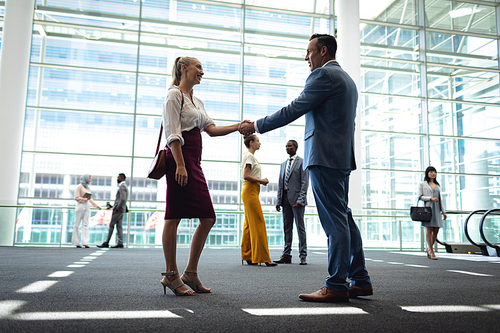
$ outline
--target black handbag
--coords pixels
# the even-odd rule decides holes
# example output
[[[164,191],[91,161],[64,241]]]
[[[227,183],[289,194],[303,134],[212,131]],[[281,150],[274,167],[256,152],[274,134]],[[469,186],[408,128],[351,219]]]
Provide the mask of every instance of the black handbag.
[[[412,220],[418,222],[430,222],[432,218],[432,208],[430,207],[426,207],[424,201],[424,207],[419,207],[418,204],[421,199],[420,197],[417,202],[417,206],[411,206],[410,211],[410,215]]]
[[[160,152],[159,148],[161,140],[163,129],[163,124],[162,122],[155,155],[155,156],[151,164],[148,174],[147,178],[159,180],[165,175],[167,171],[167,167],[166,154],[169,148],[165,147]],[[182,110],[184,99],[182,92],[181,93],[181,110]]]

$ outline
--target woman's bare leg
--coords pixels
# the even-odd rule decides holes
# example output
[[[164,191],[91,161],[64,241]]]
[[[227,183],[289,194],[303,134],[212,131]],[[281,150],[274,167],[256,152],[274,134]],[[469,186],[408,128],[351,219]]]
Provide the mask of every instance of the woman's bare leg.
[[[432,240],[432,227],[426,227],[425,230],[425,235],[426,241],[428,245],[428,249],[429,253],[431,253],[433,241]]]
[[[211,229],[215,223],[215,218],[200,218],[199,223],[194,233],[191,241],[191,245],[189,259],[186,269],[189,270],[197,271],[198,267],[199,260],[205,244],[206,240]],[[185,272],[184,274],[188,275],[190,279],[194,278],[198,274],[189,272]],[[204,289],[203,285],[200,285],[199,288]]]
[[[162,243],[166,266],[166,272],[178,271],[177,267],[176,258],[176,252],[177,230],[178,226],[180,222],[180,219],[166,219],[165,222],[162,237]],[[177,273],[176,275],[166,276],[164,278],[171,282],[179,277]],[[176,291],[181,293],[189,288],[184,285],[176,289]]]

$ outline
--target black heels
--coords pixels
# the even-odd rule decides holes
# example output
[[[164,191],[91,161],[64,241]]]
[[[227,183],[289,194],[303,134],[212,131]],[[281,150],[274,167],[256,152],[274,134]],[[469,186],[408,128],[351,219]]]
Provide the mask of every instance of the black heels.
[[[278,264],[273,262],[257,263],[253,263],[252,261],[248,260],[242,260],[242,264],[243,265],[244,265],[245,261],[247,265],[251,265],[253,266],[257,265],[262,266],[262,264],[266,264],[264,265],[268,267],[273,267],[278,265]]]
[[[267,262],[264,264],[268,267],[273,267],[278,265],[277,263],[271,262]]]

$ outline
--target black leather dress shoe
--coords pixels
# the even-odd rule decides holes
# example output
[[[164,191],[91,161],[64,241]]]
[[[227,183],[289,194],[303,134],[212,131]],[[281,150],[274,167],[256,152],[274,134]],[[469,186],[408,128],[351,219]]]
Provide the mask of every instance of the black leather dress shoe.
[[[274,263],[281,264],[291,264],[291,257],[280,256],[282,257],[278,260],[275,260]]]
[[[307,265],[306,258],[301,258],[300,260],[300,264],[298,265]]]
[[[77,244],[76,248],[82,248],[82,246],[78,245]]]
[[[124,248],[123,244],[118,244],[114,246],[111,246],[111,248]]]
[[[100,244],[102,245],[97,245],[98,248],[109,248],[109,244],[105,242],[105,243]]]

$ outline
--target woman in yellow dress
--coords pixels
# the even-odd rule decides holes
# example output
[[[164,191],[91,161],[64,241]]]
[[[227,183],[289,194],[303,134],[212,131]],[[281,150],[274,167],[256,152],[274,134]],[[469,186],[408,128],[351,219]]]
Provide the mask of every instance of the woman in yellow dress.
[[[250,265],[256,265],[259,263],[264,263],[268,266],[276,266],[277,264],[272,262],[269,254],[267,237],[266,226],[259,197],[260,189],[260,184],[266,186],[269,182],[267,178],[261,179],[261,167],[254,155],[255,151],[260,148],[261,143],[256,135],[249,135],[244,138],[245,145],[248,149],[248,152],[244,154],[241,164],[243,179],[242,199],[244,206],[245,217],[242,235],[241,253],[242,263],[245,261]]]

